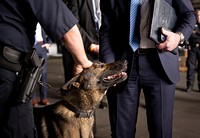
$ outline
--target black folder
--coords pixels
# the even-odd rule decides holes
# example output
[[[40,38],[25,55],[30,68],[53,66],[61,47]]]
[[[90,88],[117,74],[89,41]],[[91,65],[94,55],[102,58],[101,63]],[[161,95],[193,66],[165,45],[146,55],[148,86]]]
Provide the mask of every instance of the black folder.
[[[172,6],[168,4],[165,0],[155,0],[154,5],[153,12],[153,16],[150,28],[150,32],[149,36],[154,42],[159,43],[165,40],[162,39],[165,39],[163,35],[161,33],[161,28],[163,27],[169,30],[173,30],[174,27],[176,23],[177,19],[176,13]]]

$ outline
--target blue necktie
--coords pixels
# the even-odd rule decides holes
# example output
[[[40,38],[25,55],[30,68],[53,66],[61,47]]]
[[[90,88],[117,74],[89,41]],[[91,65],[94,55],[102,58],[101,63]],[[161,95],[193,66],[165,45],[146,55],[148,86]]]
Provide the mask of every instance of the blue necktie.
[[[140,18],[138,18],[140,13],[140,8],[139,10],[140,4],[140,0],[131,0],[130,9],[130,27],[129,40],[129,44],[133,50],[134,52],[138,49],[139,45],[139,29],[140,25],[139,27]]]

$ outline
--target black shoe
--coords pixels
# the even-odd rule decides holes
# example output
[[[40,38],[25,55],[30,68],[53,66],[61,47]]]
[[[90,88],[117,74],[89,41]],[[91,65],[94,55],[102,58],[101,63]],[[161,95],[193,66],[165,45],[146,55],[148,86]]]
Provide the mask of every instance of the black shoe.
[[[190,86],[188,86],[186,90],[187,92],[191,92],[192,91],[192,87]]]

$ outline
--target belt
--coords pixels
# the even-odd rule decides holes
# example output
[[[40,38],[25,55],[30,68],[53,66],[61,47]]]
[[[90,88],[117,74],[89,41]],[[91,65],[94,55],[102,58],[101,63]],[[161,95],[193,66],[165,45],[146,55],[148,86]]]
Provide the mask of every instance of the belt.
[[[135,53],[138,55],[146,54],[154,52],[158,49],[155,48],[145,48],[147,49],[142,48],[138,48]]]
[[[42,41],[38,41],[35,43],[42,45],[45,43]]]

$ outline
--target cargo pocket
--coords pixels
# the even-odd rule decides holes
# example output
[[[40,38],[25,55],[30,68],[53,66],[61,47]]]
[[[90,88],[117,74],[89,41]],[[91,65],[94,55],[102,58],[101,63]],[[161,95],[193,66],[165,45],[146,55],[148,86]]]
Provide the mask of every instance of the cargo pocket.
[[[38,136],[36,128],[34,129],[33,130],[33,131],[29,133],[24,137],[26,138],[38,138]]]

